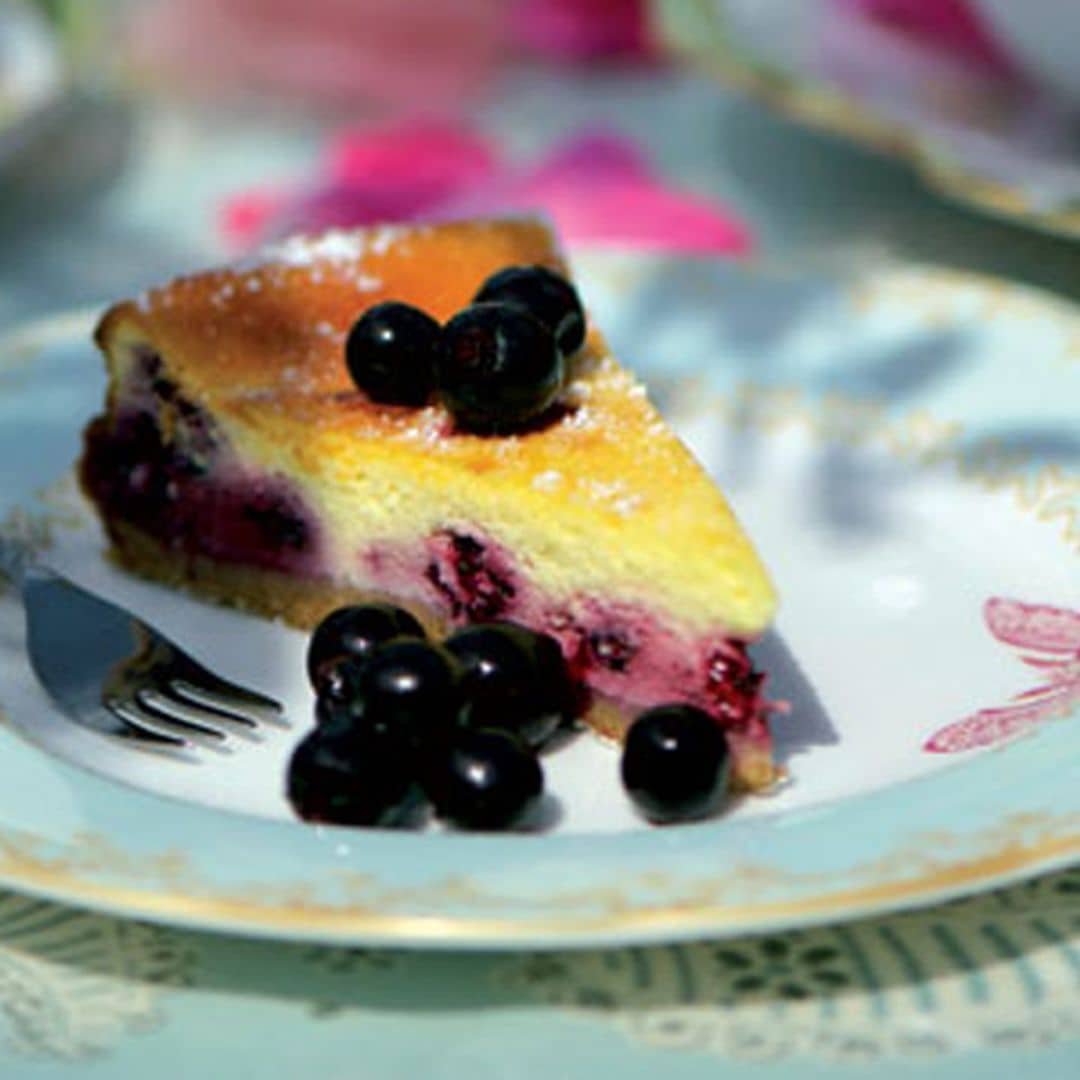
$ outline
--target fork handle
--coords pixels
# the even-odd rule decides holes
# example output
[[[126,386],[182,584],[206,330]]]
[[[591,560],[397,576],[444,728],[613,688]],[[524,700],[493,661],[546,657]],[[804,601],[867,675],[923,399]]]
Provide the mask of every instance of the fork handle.
[[[0,535],[0,576],[5,577],[18,587],[22,586],[29,570],[34,561],[34,555],[30,546],[9,536]]]

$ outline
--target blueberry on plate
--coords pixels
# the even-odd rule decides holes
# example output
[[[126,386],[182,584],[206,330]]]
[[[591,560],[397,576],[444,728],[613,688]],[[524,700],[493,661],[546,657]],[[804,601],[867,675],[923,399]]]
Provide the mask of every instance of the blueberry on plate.
[[[551,635],[520,627],[530,640],[538,680],[547,710],[556,717],[559,723],[571,721],[578,713],[576,698],[577,689],[574,685],[568,665],[559,642]]]
[[[564,356],[573,355],[584,342],[586,331],[585,313],[577,292],[567,280],[548,268],[540,266],[510,266],[498,272],[487,279],[474,299],[474,303],[493,302],[513,304],[526,310],[551,330]]]
[[[391,733],[400,739],[403,735],[400,722],[385,710],[380,711],[369,708],[362,694],[360,679],[362,666],[346,656],[330,663],[322,669],[323,677],[316,694],[314,717],[317,729],[348,735],[365,728]]]
[[[436,372],[437,391],[460,428],[480,433],[509,432],[536,418],[554,403],[562,386],[565,363],[550,330],[521,307],[498,303],[480,303],[463,309],[446,324]]]
[[[413,637],[421,639],[425,637],[423,627],[409,612],[389,604],[368,604],[341,607],[328,614],[315,629],[309,642],[307,657],[307,671],[313,687],[318,691],[321,680],[320,669],[344,656],[363,663],[376,646],[398,637]]]
[[[621,772],[624,787],[639,810],[654,823],[666,823],[703,817],[719,806],[725,795],[728,773],[728,748],[722,730],[708,714],[692,706],[675,704],[656,707],[639,715],[629,728],[622,753]]]
[[[359,826],[391,824],[407,806],[413,781],[412,760],[403,740],[388,732],[360,726],[345,731],[332,728],[316,728],[298,744],[289,762],[286,780],[286,795],[297,816],[306,821]]]
[[[358,693],[367,720],[371,725],[396,729],[418,750],[444,743],[458,723],[462,700],[462,672],[458,660],[442,646],[411,638],[398,638],[377,647],[366,660],[358,678]]]
[[[357,714],[361,711],[359,680],[362,664],[349,656],[338,656],[326,662],[318,668],[315,687],[316,695],[316,721],[320,726],[332,719]]]
[[[461,729],[442,753],[431,755],[426,764],[421,781],[438,817],[449,824],[467,830],[501,830],[520,823],[533,812],[542,797],[544,785],[543,771],[536,755],[511,735],[501,731]]]
[[[441,334],[440,324],[420,309],[398,301],[388,301],[373,306],[360,317],[349,332],[345,348],[346,365],[355,384],[372,400],[379,403],[413,406],[422,406],[428,401],[434,386],[434,365]]]
[[[566,705],[562,689],[567,681],[561,650],[553,639],[511,622],[477,623],[454,632],[445,642],[445,647],[458,658],[463,668],[463,723],[469,727],[505,730],[535,748],[547,741],[562,721]]]

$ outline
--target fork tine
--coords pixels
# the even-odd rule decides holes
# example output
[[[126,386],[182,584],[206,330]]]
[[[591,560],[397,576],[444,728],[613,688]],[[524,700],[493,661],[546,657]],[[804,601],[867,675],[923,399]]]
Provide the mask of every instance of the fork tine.
[[[281,704],[272,698],[225,679],[206,668],[186,654],[180,654],[177,659],[182,660],[177,675],[171,680],[174,686],[183,686],[216,703],[214,707],[233,711],[240,707],[271,717],[283,715],[284,710]]]
[[[143,713],[124,700],[117,698],[104,698],[102,704],[120,724],[120,729],[109,733],[154,745],[186,748],[191,746],[191,741],[179,735],[147,724]]]
[[[230,696],[192,683],[186,679],[175,677],[168,681],[167,686],[169,693],[189,704],[233,722],[239,723],[251,729],[258,728],[259,717],[251,714],[255,707],[238,700],[235,696]],[[273,715],[280,716],[280,708]]]
[[[146,686],[137,689],[135,693],[135,704],[149,714],[147,718],[152,722],[156,721],[178,726],[185,730],[219,741],[226,739],[226,732],[215,726],[205,710],[199,709],[178,699],[174,698],[154,687]]]

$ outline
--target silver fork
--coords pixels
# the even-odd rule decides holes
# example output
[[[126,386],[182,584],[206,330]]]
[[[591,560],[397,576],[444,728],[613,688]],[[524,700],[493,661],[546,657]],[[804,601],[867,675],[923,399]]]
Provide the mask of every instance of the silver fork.
[[[21,595],[26,615],[28,656],[38,679],[62,711],[74,722],[96,732],[155,748],[181,748],[222,742],[231,734],[282,719],[283,709],[275,700],[216,676],[149,625],[119,607],[88,592],[37,563],[28,549],[0,536],[0,574],[11,581]]]

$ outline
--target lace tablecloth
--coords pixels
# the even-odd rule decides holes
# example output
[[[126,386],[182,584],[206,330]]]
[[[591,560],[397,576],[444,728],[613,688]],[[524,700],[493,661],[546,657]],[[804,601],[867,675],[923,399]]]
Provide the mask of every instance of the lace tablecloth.
[[[576,952],[463,955],[289,945],[221,938],[91,914],[0,892],[0,1074],[7,1077],[83,1076],[585,1077],[604,1069],[620,1076],[739,1076],[752,1066],[754,1077],[892,1076],[1005,1077],[1033,1068],[1045,1080],[1074,1076],[1080,1048],[1080,868],[921,912],[763,937],[673,946]]]

